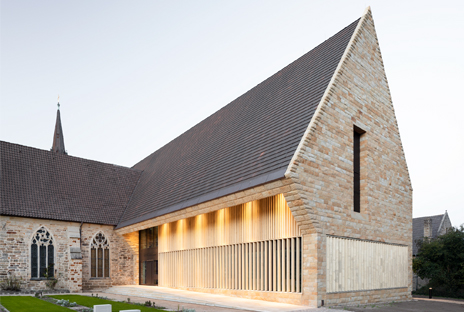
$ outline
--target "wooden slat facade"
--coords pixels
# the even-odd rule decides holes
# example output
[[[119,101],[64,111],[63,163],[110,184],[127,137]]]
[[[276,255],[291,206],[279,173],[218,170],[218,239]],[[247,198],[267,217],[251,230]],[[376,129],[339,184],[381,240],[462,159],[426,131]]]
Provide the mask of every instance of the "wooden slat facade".
[[[403,287],[408,287],[408,246],[403,246],[377,242],[373,242],[347,238],[327,236],[327,293],[335,292],[354,291],[381,289]]]
[[[169,287],[208,288],[243,290],[301,292],[301,259],[302,241],[300,231],[282,194],[271,197],[162,225],[159,228],[159,285]]]
[[[158,240],[160,253],[172,251],[201,248],[225,245],[229,245],[301,236],[299,228],[287,204],[283,195],[278,195],[232,207],[165,224],[159,226],[159,236]]]
[[[159,274],[159,285],[167,287],[202,288],[209,288],[239,290],[271,291],[286,292],[301,292],[300,284],[301,266],[297,265],[297,260],[302,261],[296,251],[301,249],[301,236],[291,238],[211,247],[167,252],[159,254],[160,269]],[[277,253],[282,259],[276,263],[271,256]],[[274,273],[277,267],[278,276]],[[297,267],[297,270],[291,269]]]

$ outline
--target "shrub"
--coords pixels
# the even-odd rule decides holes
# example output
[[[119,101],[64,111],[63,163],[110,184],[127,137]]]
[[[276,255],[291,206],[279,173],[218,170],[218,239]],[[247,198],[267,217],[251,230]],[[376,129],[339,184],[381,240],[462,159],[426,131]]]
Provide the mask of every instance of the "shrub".
[[[422,279],[427,278],[431,280],[425,291],[428,293],[428,287],[432,287],[434,291],[434,295],[442,294],[446,296],[460,296],[464,290],[464,227],[462,224],[459,228],[451,228],[446,234],[430,240],[426,239],[419,243],[419,253],[413,260],[413,270]]]
[[[56,302],[56,303],[61,306],[64,307],[70,307],[71,305],[69,301],[70,300],[61,299]]]
[[[21,288],[21,284],[22,278],[19,278],[15,276],[15,274],[9,272],[6,279],[2,281],[2,282],[0,285],[1,289],[4,290],[19,291]]]

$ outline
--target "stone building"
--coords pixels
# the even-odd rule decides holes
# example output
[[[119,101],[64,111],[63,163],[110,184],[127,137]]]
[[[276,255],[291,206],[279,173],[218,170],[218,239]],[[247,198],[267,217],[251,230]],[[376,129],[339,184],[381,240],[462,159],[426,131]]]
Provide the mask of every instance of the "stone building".
[[[60,277],[59,287],[74,291],[127,284],[156,285],[212,293],[313,306],[405,300],[410,298],[412,275],[412,189],[372,16],[369,8],[363,16],[298,59],[130,168],[126,168],[65,155],[63,135],[58,111],[54,148],[47,151],[1,142],[2,183],[0,249],[0,274],[14,272],[22,276],[26,287],[43,288],[45,271]]]
[[[445,213],[440,215],[430,216],[425,217],[413,218],[413,258],[417,255],[419,251],[419,244],[425,238],[433,239],[439,236],[447,233],[448,229],[453,228],[449,216],[446,210]],[[413,274],[413,284],[412,286],[414,291],[424,286],[428,283],[428,279],[421,279],[415,274]]]

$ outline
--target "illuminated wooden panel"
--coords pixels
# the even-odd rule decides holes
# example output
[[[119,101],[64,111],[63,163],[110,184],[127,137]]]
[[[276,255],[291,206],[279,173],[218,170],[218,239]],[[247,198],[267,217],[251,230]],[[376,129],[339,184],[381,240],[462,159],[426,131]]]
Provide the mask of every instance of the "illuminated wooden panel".
[[[159,271],[160,277],[160,286],[171,287],[228,289],[243,290],[274,291],[301,293],[300,283],[289,284],[301,277],[301,267],[299,263],[301,248],[299,243],[302,238],[294,237],[292,238],[280,239],[250,243],[246,243],[223,246],[216,246],[191,250],[173,251],[160,254],[159,258],[162,265]],[[230,261],[236,265],[227,265],[227,250],[243,251],[229,256],[239,261]],[[227,276],[239,276],[233,281],[228,281]],[[273,287],[271,281],[278,282],[277,288]],[[294,268],[290,281],[290,268]],[[276,255],[278,262],[272,261]],[[269,252],[267,252],[265,246],[269,246]],[[260,254],[259,250],[266,250]],[[276,272],[281,275],[276,277]],[[265,274],[267,268],[268,274]]]
[[[179,250],[183,250],[225,245],[230,245],[250,242],[265,241],[267,240],[301,236],[299,228],[282,194],[255,201],[205,214],[165,224],[159,226],[159,253]]]
[[[301,233],[283,196],[283,194],[267,198],[162,225],[159,228],[159,285],[170,287],[206,288],[246,290],[296,292],[301,292],[300,284],[301,266]]]
[[[403,287],[408,287],[408,246],[403,246],[352,239],[328,236],[327,241],[327,292],[357,291]]]

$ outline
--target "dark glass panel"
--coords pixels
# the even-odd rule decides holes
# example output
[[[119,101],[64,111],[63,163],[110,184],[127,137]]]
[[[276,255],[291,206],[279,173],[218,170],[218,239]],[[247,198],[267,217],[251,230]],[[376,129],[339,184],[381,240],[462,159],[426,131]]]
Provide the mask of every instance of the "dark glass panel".
[[[47,268],[46,250],[46,246],[41,245],[39,250],[40,254],[39,256],[40,262],[40,270],[39,275],[40,277],[44,277],[45,273],[46,273],[45,269]]]
[[[104,275],[105,277],[109,277],[109,249],[105,249],[104,252]]]
[[[102,277],[103,275],[103,252],[102,248],[98,248],[97,252],[98,258],[98,273],[97,277]]]
[[[141,232],[140,230],[140,249],[146,249],[147,247],[147,243],[146,234],[147,234],[146,230],[142,230]]]
[[[37,278],[38,276],[38,255],[37,244],[32,244],[31,247],[31,278]]]
[[[152,248],[154,247],[153,234],[153,228],[149,228],[148,230],[147,228],[147,248]]]
[[[91,250],[91,277],[96,277],[96,250],[97,249],[93,248]]]
[[[300,259],[300,272],[299,270],[298,275],[300,282],[299,281],[300,286],[300,290],[299,290],[301,293],[302,281],[302,269],[303,265],[302,258],[302,239],[300,239],[299,242],[299,250],[300,254],[298,255]]]
[[[48,273],[49,277],[54,277],[54,247],[53,245],[49,245],[48,248]]]
[[[355,131],[354,130],[353,145],[353,163],[354,169],[353,167],[354,175],[354,186],[353,184],[354,192],[354,211],[356,212],[360,212],[360,142],[361,134]]]
[[[141,284],[144,285],[146,284],[146,262],[142,262],[141,269]]]
[[[158,227],[155,227],[154,230],[154,237],[155,247],[158,247]]]

